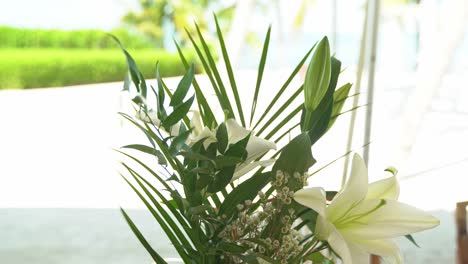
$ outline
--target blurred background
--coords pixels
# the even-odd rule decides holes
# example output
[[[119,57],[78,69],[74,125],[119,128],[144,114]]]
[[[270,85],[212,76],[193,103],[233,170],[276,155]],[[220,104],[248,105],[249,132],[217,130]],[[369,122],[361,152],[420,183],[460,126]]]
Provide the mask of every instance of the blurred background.
[[[333,53],[341,60],[345,69],[339,81],[353,83],[355,96],[346,103],[345,109],[357,109],[341,116],[336,125],[314,150],[319,163],[326,164],[352,149],[367,155],[371,181],[381,178],[386,167],[393,166],[398,169],[401,188],[400,200],[428,211],[441,219],[441,227],[415,235],[420,249],[405,240],[399,241],[407,263],[455,263],[456,241],[454,210],[457,202],[468,200],[468,53],[468,3],[464,0],[298,0],[294,1],[278,0],[99,0],[17,0],[0,2],[0,263],[18,264],[27,263],[151,263],[150,258],[130,231],[118,210],[119,206],[126,207],[164,257],[174,256],[163,234],[119,175],[119,156],[113,149],[140,139],[137,131],[122,122],[117,113],[129,108],[121,92],[126,69],[125,58],[108,34],[115,35],[134,57],[145,77],[154,83],[155,65],[159,61],[160,72],[173,89],[184,72],[174,41],[178,42],[188,59],[197,62],[185,30],[193,33],[195,20],[207,37],[211,50],[218,51],[213,13],[217,14],[241,91],[248,92],[255,87],[255,79],[263,41],[268,26],[272,24],[272,34],[263,87],[276,90],[314,43],[325,35],[329,37]],[[339,189],[347,158],[342,158],[311,179],[309,183],[335,190]],[[208,85],[200,68],[196,68],[201,82]],[[301,83],[299,77],[293,83]]]

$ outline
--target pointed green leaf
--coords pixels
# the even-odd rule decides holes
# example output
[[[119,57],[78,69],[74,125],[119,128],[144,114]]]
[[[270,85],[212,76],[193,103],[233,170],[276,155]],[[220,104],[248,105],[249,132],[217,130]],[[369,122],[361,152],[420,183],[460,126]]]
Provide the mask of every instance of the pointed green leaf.
[[[223,100],[224,101],[223,106],[223,111],[226,112],[227,110],[227,117],[230,118],[235,118],[233,110],[223,82],[217,69],[216,63],[204,38],[200,30],[199,26],[195,23],[196,30],[206,56],[208,60],[209,66],[212,72],[217,84],[217,86],[219,89],[219,95],[217,93],[217,96],[221,96],[221,100]]]
[[[234,76],[233,70],[231,64],[227,51],[223,36],[216,15],[214,15],[214,16],[216,27],[218,38],[221,49],[222,54],[226,69],[229,79],[231,86],[232,93],[233,93],[241,123],[243,127],[247,127],[246,126],[242,105]]]
[[[213,181],[208,185],[208,187],[207,191],[210,193],[215,193],[220,191],[223,189],[230,183],[233,176],[235,170],[235,166],[231,166],[229,167],[225,167],[218,172],[214,177]]]
[[[122,148],[126,148],[138,150],[145,153],[156,156],[158,160],[158,163],[163,165],[167,165],[167,162],[163,154],[158,150],[153,147],[148,146],[139,144],[130,144],[132,145],[127,145],[122,147]]]
[[[175,137],[172,140],[171,144],[169,148],[169,152],[173,155],[175,155],[186,145],[185,143],[191,132],[192,131],[188,130],[187,131],[180,133]]]
[[[195,92],[197,100],[198,108],[202,119],[205,126],[210,126],[214,123],[216,126],[217,124],[215,118],[210,106],[207,102],[205,97],[195,77],[193,80],[193,85]],[[186,70],[188,70],[189,66],[189,65],[186,59],[177,42],[174,40],[179,56]]]
[[[226,156],[217,156],[214,160],[215,165],[216,163],[216,167],[221,169],[225,167],[234,166],[242,162],[243,161],[242,159],[238,157]]]
[[[405,236],[406,240],[407,239],[413,244],[417,247],[420,248],[420,247],[417,243],[413,236],[410,234],[406,235]]]
[[[328,125],[328,129],[332,127],[336,120],[337,119],[333,117],[337,117],[340,113],[345,102],[348,97],[349,92],[352,86],[350,83],[347,83],[334,92],[333,98],[332,117]]]
[[[316,161],[313,157],[311,151],[312,143],[307,133],[302,133],[297,136],[285,146],[280,155],[278,159],[275,163],[272,170],[274,173],[278,170],[289,173],[291,176],[296,172],[302,173],[307,171]]]
[[[156,263],[167,264],[167,263],[150,245],[136,226],[128,215],[124,210],[125,209],[120,208],[121,212],[123,215],[127,223],[130,227],[133,232],[137,237],[140,242],[145,248],[152,258]]]
[[[300,70],[304,64],[310,54],[316,45],[315,43],[310,50],[309,50],[290,75],[286,81],[272,100],[266,109],[262,114],[262,115],[255,125],[252,129],[253,131],[257,127],[266,116],[279,99],[283,94],[285,90],[289,87],[289,85],[294,78]],[[266,122],[267,125],[270,122]],[[302,87],[300,90],[302,91]]]
[[[159,64],[157,61],[156,66],[156,76],[158,87],[158,91],[157,93],[153,90],[156,96],[157,104],[157,115],[160,120],[164,120],[167,116],[166,111],[164,105],[165,98],[165,94],[161,77],[159,71]]]
[[[174,125],[185,117],[189,111],[191,106],[192,106],[194,100],[194,96],[193,96],[185,102],[176,107],[175,108],[171,114],[163,121],[162,126],[166,128],[168,128]]]
[[[263,75],[264,70],[267,56],[270,38],[271,30],[271,26],[269,26],[265,39],[262,53],[259,65],[257,79],[253,100],[251,109],[250,124],[252,124],[253,118],[255,113],[258,97],[259,92]]]
[[[192,64],[189,69],[183,77],[179,83],[177,88],[172,97],[170,102],[170,106],[176,106],[182,103],[190,87],[194,77],[194,65]]]
[[[320,264],[333,264],[333,261],[329,259],[322,255],[323,254],[319,252],[315,252],[305,257],[305,260],[309,260],[313,262],[315,264],[315,263]]]

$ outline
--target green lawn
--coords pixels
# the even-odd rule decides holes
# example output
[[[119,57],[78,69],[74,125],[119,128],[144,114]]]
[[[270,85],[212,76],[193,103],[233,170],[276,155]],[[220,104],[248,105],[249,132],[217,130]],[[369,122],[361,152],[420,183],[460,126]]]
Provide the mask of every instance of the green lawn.
[[[98,49],[87,50],[83,49],[0,49],[0,89],[19,88],[28,88],[51,87],[94,83],[119,81],[123,80],[126,72],[126,64],[124,55],[120,50]],[[182,75],[185,71],[177,53],[168,53],[164,51],[148,50],[130,50],[129,51],[134,58],[143,74],[147,78],[154,78],[155,74],[155,63],[159,61],[160,72],[163,77]],[[194,57],[194,53],[185,53],[190,62]]]

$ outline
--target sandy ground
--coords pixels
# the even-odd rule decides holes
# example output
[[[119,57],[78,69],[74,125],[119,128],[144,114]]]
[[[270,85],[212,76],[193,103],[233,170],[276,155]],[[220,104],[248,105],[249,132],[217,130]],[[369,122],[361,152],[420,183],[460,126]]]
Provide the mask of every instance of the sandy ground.
[[[143,139],[136,130],[124,123],[116,113],[130,109],[121,96],[121,82],[49,89],[0,91],[0,208],[116,208],[120,206],[138,209],[141,205],[119,176],[118,155],[111,149]],[[422,249],[411,246],[407,241],[401,241],[407,263],[453,263],[455,246],[453,210],[457,201],[468,200],[467,174],[468,164],[468,106],[468,93],[457,85],[460,76],[446,76],[443,86],[424,117],[408,162],[409,166],[401,172],[401,200],[434,213],[441,219],[441,225],[438,229],[415,235]],[[385,166],[392,165],[389,153],[395,144],[394,136],[398,127],[393,126],[402,115],[401,109],[408,92],[412,89],[411,84],[407,87],[380,77],[378,83],[381,87],[377,92],[374,105],[376,119],[374,123],[370,173],[371,180],[379,179]],[[325,164],[344,153],[349,116],[344,115],[330,132],[313,150],[320,164]],[[310,180],[311,184],[324,186],[331,189],[339,188],[342,162],[338,162]],[[23,230],[23,218],[35,218],[34,213],[12,213],[11,209],[0,209],[3,223],[0,227],[0,233],[12,228]],[[272,93],[267,89],[278,86],[287,76],[282,72],[265,75],[265,88],[259,108],[267,102]],[[238,85],[243,92],[254,90],[254,74],[246,73]],[[24,248],[22,244],[9,243],[0,244],[0,258]],[[356,139],[362,138],[363,111],[358,109],[358,117]],[[89,259],[72,263],[95,263],[83,245],[84,255]],[[87,230],[88,223],[83,220],[74,225]],[[25,232],[23,237],[16,237],[16,241],[26,239],[31,234]],[[176,78],[168,81],[169,87],[175,87]],[[353,147],[358,148],[363,142],[357,139]],[[28,263],[11,259],[10,263]],[[73,262],[50,261],[49,263],[69,263]],[[122,229],[122,225],[116,225],[115,231]],[[143,255],[141,250],[130,254]],[[107,225],[105,220],[95,225]],[[134,263],[130,259],[121,263]],[[58,227],[50,226],[50,231]],[[102,261],[98,263],[118,263]],[[54,236],[52,231],[47,236]],[[106,234],[114,233],[109,230]]]

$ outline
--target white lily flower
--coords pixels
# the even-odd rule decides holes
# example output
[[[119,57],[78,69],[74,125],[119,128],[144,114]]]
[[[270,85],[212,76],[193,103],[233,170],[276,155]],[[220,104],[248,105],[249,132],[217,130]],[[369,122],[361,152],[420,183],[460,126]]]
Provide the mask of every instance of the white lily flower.
[[[276,149],[276,143],[251,135],[246,147],[247,157],[245,161],[237,166],[232,180],[237,179],[252,170],[260,166],[265,167],[274,163],[274,159],[255,161],[256,159],[270,150]],[[203,143],[206,149],[211,143],[217,142],[216,134],[216,130],[211,130],[207,127],[204,127],[201,122],[199,112],[194,111],[192,119],[191,118],[192,133],[189,137],[187,144],[192,145],[201,140],[206,139]],[[225,122],[228,135],[228,144],[234,144],[248,136],[251,132],[240,125],[233,119],[229,119]]]
[[[140,120],[147,123],[152,123],[157,126],[160,126],[161,123],[157,116],[157,112],[153,110],[149,110],[146,112],[142,110],[136,112],[135,117]]]
[[[421,210],[397,201],[399,193],[399,187],[395,176],[373,183],[369,185],[366,165],[360,156],[354,154],[351,175],[343,188],[335,197],[327,207],[326,204],[325,191],[318,187],[301,190],[295,193],[294,198],[297,202],[312,209],[318,213],[315,231],[316,238],[328,242],[331,247],[341,258],[344,264],[357,264],[368,263],[370,253],[387,258],[392,263],[401,263],[402,259],[399,248],[390,238],[402,236],[439,226],[439,220]]]

